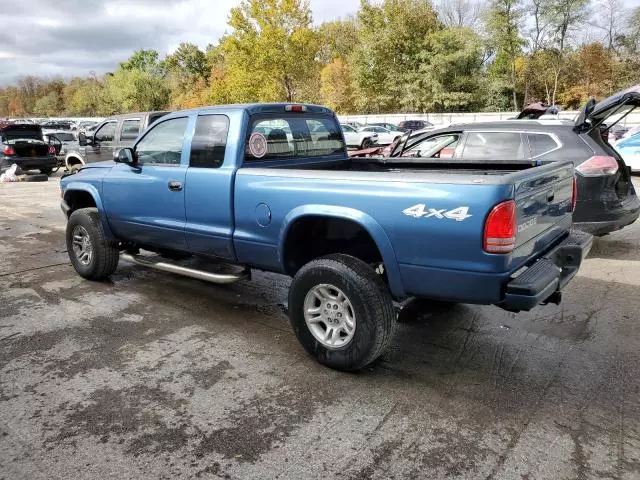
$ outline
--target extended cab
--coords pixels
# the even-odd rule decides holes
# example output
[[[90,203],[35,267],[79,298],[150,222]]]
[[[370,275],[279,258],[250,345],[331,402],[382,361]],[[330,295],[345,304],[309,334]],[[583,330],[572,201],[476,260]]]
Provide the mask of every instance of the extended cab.
[[[151,267],[223,284],[247,278],[253,268],[293,276],[289,297],[289,317],[301,345],[322,363],[343,370],[359,369],[377,358],[391,342],[397,316],[392,301],[412,297],[481,304],[494,304],[512,311],[529,310],[541,303],[560,302],[560,291],[576,273],[592,242],[591,235],[570,231],[576,195],[573,165],[565,161],[542,166],[499,160],[455,165],[444,161],[425,164],[388,164],[384,158],[348,159],[343,133],[334,113],[323,107],[309,105],[269,104],[209,107],[168,114],[153,125],[129,148],[122,148],[114,160],[92,164],[61,180],[63,210],[68,218],[66,238],[71,263],[81,276],[99,281],[114,273],[121,258]],[[179,263],[171,260],[189,255],[194,258]]]

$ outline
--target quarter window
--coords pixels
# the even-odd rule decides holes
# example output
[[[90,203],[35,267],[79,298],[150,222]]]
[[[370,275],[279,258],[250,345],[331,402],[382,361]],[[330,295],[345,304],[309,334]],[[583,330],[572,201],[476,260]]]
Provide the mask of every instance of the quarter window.
[[[185,132],[188,121],[187,117],[169,119],[156,125],[137,143],[135,151],[138,157],[138,161],[142,164],[155,164],[180,165]]]
[[[138,137],[140,128],[140,119],[128,119],[123,121],[122,129],[120,137],[120,140],[134,140]]]
[[[190,166],[197,168],[217,168],[221,166],[224,160],[227,139],[229,127],[229,119],[224,115],[205,115],[197,117],[195,133],[192,142],[190,158]]]
[[[115,137],[117,122],[110,122],[105,124],[96,132],[94,137],[97,142],[104,142],[113,141]]]
[[[531,151],[531,157],[537,157],[543,155],[557,148],[558,146],[557,142],[548,134],[535,134],[527,134]]]

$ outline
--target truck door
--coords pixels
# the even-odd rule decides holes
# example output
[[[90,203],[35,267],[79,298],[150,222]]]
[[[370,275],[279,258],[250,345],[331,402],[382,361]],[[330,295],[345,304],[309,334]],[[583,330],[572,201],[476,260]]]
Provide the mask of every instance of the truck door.
[[[231,159],[225,163],[226,146],[229,129],[229,117],[218,114],[206,115],[197,116],[189,159],[189,167],[186,174],[185,208],[186,214],[186,224],[185,231],[188,248],[190,252],[230,259],[235,258],[232,242],[233,223],[232,188],[234,169]]]
[[[101,161],[112,160],[113,156],[117,126],[117,120],[113,120],[105,123],[97,129],[92,139],[91,144],[86,144],[84,155],[85,163],[92,163]]]
[[[168,119],[154,126],[135,144],[134,151],[138,162],[135,166],[119,163],[108,173],[103,182],[103,199],[108,221],[115,234],[119,237],[139,244],[178,250],[187,250],[184,231],[185,221],[185,181],[188,159],[188,152],[184,151],[185,136],[189,122],[189,116]]]

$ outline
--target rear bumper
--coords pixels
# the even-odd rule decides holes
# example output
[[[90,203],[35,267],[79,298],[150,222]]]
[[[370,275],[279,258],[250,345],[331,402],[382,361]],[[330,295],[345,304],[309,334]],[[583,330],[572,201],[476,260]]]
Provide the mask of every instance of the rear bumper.
[[[47,155],[49,156],[35,157],[0,157],[0,174],[6,170],[13,164],[17,164],[21,169],[25,171],[44,168],[44,169],[57,167],[58,161],[55,155]]]
[[[640,215],[640,201],[635,194],[631,194],[627,200],[614,210],[610,209],[600,215],[595,214],[591,216],[590,221],[578,221],[574,223],[574,227],[580,230],[596,236],[601,236],[621,229],[635,222]]]
[[[592,248],[593,236],[577,230],[571,232],[570,236],[547,253],[506,285],[505,300],[498,305],[510,311],[530,310],[541,303],[550,302],[559,302],[560,298],[559,293],[577,273],[582,262]]]

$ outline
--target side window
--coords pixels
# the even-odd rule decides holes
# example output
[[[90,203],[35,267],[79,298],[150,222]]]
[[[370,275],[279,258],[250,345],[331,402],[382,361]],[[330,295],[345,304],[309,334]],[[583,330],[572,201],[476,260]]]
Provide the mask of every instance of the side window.
[[[462,157],[466,160],[521,160],[527,158],[528,154],[528,148],[524,145],[521,134],[517,132],[469,132],[466,140]]]
[[[557,142],[550,135],[546,134],[527,134],[531,151],[531,156],[532,158],[540,156],[550,152],[558,147]]]
[[[342,125],[342,130],[345,132],[349,132],[351,133],[355,131],[353,128],[347,125]]]
[[[444,158],[452,158],[459,141],[460,135],[456,133],[456,134],[441,135],[428,138],[409,148],[403,153],[404,157]]]
[[[138,137],[140,128],[140,119],[128,119],[123,121],[122,129],[120,136],[120,140],[134,140]]]
[[[229,127],[229,119],[224,115],[203,115],[197,117],[195,132],[192,142],[190,157],[190,166],[196,168],[217,168],[221,166],[224,160],[227,139]]]
[[[104,142],[113,141],[115,137],[117,122],[109,122],[105,124],[96,132],[94,137],[97,142]]]
[[[180,164],[185,132],[188,121],[188,117],[170,119],[158,124],[150,130],[147,133],[136,145],[135,150],[138,157],[138,161],[142,164],[163,164],[176,166]]]

